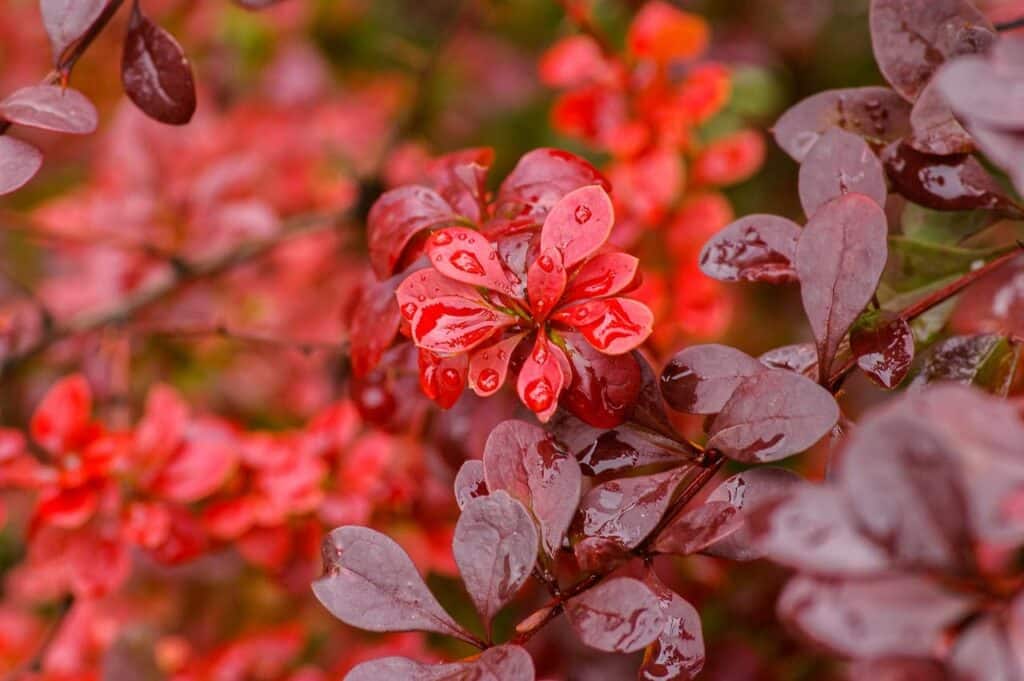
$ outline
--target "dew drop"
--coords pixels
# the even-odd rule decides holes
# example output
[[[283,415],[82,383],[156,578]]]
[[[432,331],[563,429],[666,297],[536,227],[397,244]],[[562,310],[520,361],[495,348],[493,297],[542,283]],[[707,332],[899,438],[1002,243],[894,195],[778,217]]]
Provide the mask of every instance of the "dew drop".
[[[538,258],[537,263],[540,268],[546,272],[552,272],[554,268],[554,261],[549,255],[543,255]]]
[[[497,389],[499,384],[499,374],[495,369],[486,368],[479,374],[477,382],[481,389],[489,392]]]
[[[533,381],[526,386],[525,397],[526,406],[535,412],[542,412],[550,407],[554,398],[554,392],[551,384],[547,379],[542,377]]]
[[[417,309],[417,307],[414,303],[410,302],[403,305],[401,309],[403,316],[408,320],[412,319]]]
[[[475,255],[466,250],[461,250],[455,252],[450,259],[450,263],[457,269],[466,273],[476,275],[483,275],[485,271],[482,265]]]
[[[592,216],[592,211],[585,205],[582,204],[577,206],[574,213],[574,217],[577,223],[583,224],[590,220]]]
[[[441,246],[442,246],[452,243],[452,238],[451,234],[445,231],[443,231],[435,234],[433,238],[435,244]]]

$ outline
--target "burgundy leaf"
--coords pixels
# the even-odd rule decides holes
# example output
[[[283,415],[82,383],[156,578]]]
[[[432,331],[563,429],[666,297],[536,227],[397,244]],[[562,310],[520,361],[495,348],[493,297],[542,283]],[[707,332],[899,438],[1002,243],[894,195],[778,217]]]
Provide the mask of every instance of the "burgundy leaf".
[[[892,312],[883,312],[866,316],[853,327],[850,338],[851,351],[856,358],[858,366],[877,384],[887,389],[893,389],[903,381],[910,369],[915,349],[913,332],[906,320]]]
[[[730,282],[737,281],[763,282],[775,284],[796,281],[796,274],[793,269],[793,262],[800,233],[800,227],[791,221],[774,215],[751,215],[734,222],[713,236],[702,249],[699,261],[701,270],[708,276],[718,280]]]
[[[952,652],[949,665],[956,674],[956,678],[965,681],[1016,681],[1024,677],[1024,659],[1020,655],[1021,651],[1013,649],[1010,627],[1004,626],[999,617],[987,616],[975,622],[964,632],[960,635]]]
[[[471,148],[443,155],[430,163],[428,174],[431,180],[431,184],[457,212],[476,224],[487,219],[487,199],[486,176],[494,158],[494,150],[489,148]]]
[[[750,463],[775,461],[805,450],[829,433],[839,419],[839,410],[834,398],[829,392],[806,377],[785,370],[769,369],[759,374],[743,380],[712,424],[707,447],[719,449],[729,458]]]
[[[362,663],[350,671],[343,681],[535,681],[535,672],[532,659],[525,649],[514,645],[502,645],[489,648],[474,658],[453,663],[432,665],[400,657],[381,658]]]
[[[755,541],[766,557],[774,561],[807,572],[823,575],[868,575],[882,573],[888,568],[889,562],[884,550],[859,532],[855,517],[844,496],[835,488],[802,484],[792,488],[784,495],[761,505],[756,513],[751,515],[749,526]]]
[[[767,501],[778,497],[802,482],[798,475],[789,470],[768,466],[762,466],[738,473],[719,485],[706,499],[706,503],[725,502],[737,509],[741,524],[706,548],[703,552],[719,557],[740,561],[750,561],[762,557],[763,551],[754,541],[750,527],[761,506]]]
[[[1024,127],[1024,97],[1019,90],[1020,75],[1012,66],[981,56],[965,56],[947,63],[936,75],[934,81],[935,86],[958,115],[972,124],[1007,130],[1018,130]],[[1012,40],[1004,40],[997,44],[1010,44]]]
[[[378,632],[419,630],[441,633],[472,643],[472,638],[447,614],[428,589],[408,555],[390,538],[371,529],[353,526],[344,526],[334,530],[325,538],[322,549],[325,574],[313,583],[313,591],[320,602],[335,616],[347,624],[370,631]]]
[[[665,627],[658,637],[646,650],[638,675],[639,681],[690,681],[698,676],[705,663],[705,649],[700,618],[695,608],[659,580],[653,571],[649,571],[644,581],[656,596],[667,619]]]
[[[952,328],[961,334],[996,333],[1007,336],[1014,335],[1024,338],[1024,257],[1018,257],[972,285],[960,295],[950,323]]]
[[[1015,210],[1013,202],[1007,198],[998,183],[981,164],[977,159],[969,155],[935,156],[922,153],[903,143],[891,145],[884,150],[882,155],[887,173],[895,191],[914,203],[937,210],[952,211],[964,211],[977,209],[1000,210]]]
[[[800,575],[790,581],[780,597],[777,610],[782,619],[811,641],[841,655],[864,658],[902,655],[914,657],[929,657],[934,653],[946,628],[959,620],[971,606],[970,599],[952,595],[931,582],[921,578],[900,576],[856,581],[837,581]]]
[[[944,666],[939,661],[933,660],[905,658],[900,657],[875,660],[858,661],[850,666],[849,673],[849,681],[954,681],[946,673]]]
[[[739,350],[725,345],[708,344],[689,347],[678,353],[670,360],[661,375],[661,391],[668,405],[675,410],[696,414],[715,414],[720,412],[741,381],[766,370],[760,362]]]
[[[629,422],[610,431],[591,426],[571,415],[563,413],[562,417],[552,421],[551,428],[573,453],[580,463],[583,473],[589,476],[622,476],[639,467],[654,465],[678,464],[680,460],[677,442],[643,428],[635,427]]]
[[[876,202],[862,195],[849,194],[832,201],[819,209],[805,227],[797,247],[796,268],[800,279],[803,304],[817,343],[819,358],[819,375],[828,377],[839,343],[874,294],[887,260],[887,226],[885,214]]]
[[[4,134],[0,139],[0,196],[14,191],[25,185],[40,169],[43,159],[42,153],[35,147],[27,143]]]
[[[574,457],[562,450],[550,435],[537,426],[526,422],[510,420],[499,424],[493,429],[485,445],[483,463],[487,488],[493,491],[503,490],[532,510],[540,526],[544,547],[549,555],[555,555],[561,545],[578,506],[581,492],[582,476],[579,465]]]
[[[135,2],[125,40],[122,64],[122,81],[126,94],[142,111],[155,120],[172,125],[183,125],[190,121],[196,109],[196,94],[191,66],[180,45],[172,36],[141,13],[138,2]]]
[[[1016,362],[1016,357],[1010,345],[1004,337],[994,334],[982,334],[969,336],[957,336],[946,339],[930,348],[920,372],[914,381],[914,385],[946,381],[978,385],[989,388],[999,387]]]
[[[948,101],[941,89],[940,78],[938,74],[925,88],[914,105],[909,119],[914,133],[906,140],[909,145],[922,153],[938,155],[951,155],[972,152],[974,147],[972,138],[956,118]]]
[[[495,214],[499,217],[512,220],[525,221],[538,225],[542,224],[548,213],[561,198],[573,190],[590,185],[599,185],[607,191],[611,190],[610,184],[593,166],[583,159],[568,152],[556,149],[540,148],[523,155],[515,167],[502,183],[497,195]]]
[[[461,511],[470,500],[487,495],[488,489],[484,475],[484,464],[481,460],[472,459],[464,462],[457,473],[454,483],[455,498]]]
[[[511,600],[529,577],[536,562],[539,541],[533,520],[524,506],[500,489],[489,495],[469,500],[463,509],[455,528],[453,543],[453,554],[469,594],[488,629],[495,614]]]
[[[664,629],[668,618],[662,610],[658,597],[641,581],[626,576],[605,581],[566,602],[565,609],[570,623],[584,644],[601,651],[625,653],[637,651],[652,643]]]
[[[367,282],[358,296],[350,322],[349,335],[350,353],[353,371],[357,377],[364,377],[378,365],[382,356],[391,344],[398,332],[401,321],[401,315],[399,306],[395,299],[396,288],[403,282],[400,275],[383,281],[375,281],[368,272]]]
[[[870,23],[872,44],[877,63],[886,80],[899,92],[910,101],[916,100],[935,72],[945,60],[962,55],[983,52],[995,42],[996,35],[994,29],[985,16],[966,0],[871,0]]]
[[[742,526],[742,520],[736,507],[724,501],[711,501],[692,508],[671,522],[657,537],[653,545],[654,550],[661,553],[681,555],[689,555],[703,550],[737,531]]]
[[[40,4],[43,20],[54,53],[54,62],[58,63],[65,50],[88,30],[100,15],[107,4],[107,0],[41,0]]]
[[[655,527],[665,512],[676,489],[688,472],[687,467],[647,476],[625,478],[609,481],[594,487],[584,497],[580,504],[583,531],[586,536],[612,540],[627,548],[633,548],[641,543]]]
[[[20,89],[10,95],[0,103],[0,117],[16,124],[74,134],[86,134],[94,132],[98,123],[98,115],[94,106],[85,96],[75,90],[54,85],[37,85]]]
[[[884,207],[887,194],[887,186],[882,164],[864,139],[837,127],[824,133],[806,155],[799,172],[799,195],[805,214],[810,218],[819,208],[833,199],[852,193],[862,194],[873,199],[880,207]]]
[[[979,126],[970,126],[970,131],[981,150],[990,161],[1008,174],[1018,194],[1024,194],[1024,132],[1018,131],[1007,131]]]
[[[911,109],[909,104],[891,89],[883,87],[862,87],[821,92],[801,101],[785,112],[775,125],[773,131],[777,143],[797,162],[801,162],[823,133],[836,126],[876,142],[889,142],[905,137],[910,131],[909,117]]]
[[[776,348],[763,354],[758,358],[760,362],[769,367],[789,370],[813,378],[818,376],[818,360],[817,351],[813,343],[801,343]]]
[[[468,370],[468,358],[466,354],[459,354],[447,357],[440,356],[428,350],[417,348],[417,362],[419,371],[420,387],[423,393],[443,409],[449,409],[456,403],[463,393],[466,386]]]
[[[572,369],[572,382],[565,393],[564,405],[576,416],[591,425],[600,428],[613,428],[621,424],[635,407],[640,395],[642,378],[640,365],[632,354],[608,355],[597,350],[579,334],[568,332],[563,334],[568,350],[568,356]]]
[[[386,192],[379,197],[370,210],[367,220],[368,237],[371,263],[378,277],[383,279],[393,274],[402,257],[403,253],[415,236],[424,231],[449,226],[458,222],[459,217],[451,206],[435,191],[427,187],[414,185],[400,187]]]

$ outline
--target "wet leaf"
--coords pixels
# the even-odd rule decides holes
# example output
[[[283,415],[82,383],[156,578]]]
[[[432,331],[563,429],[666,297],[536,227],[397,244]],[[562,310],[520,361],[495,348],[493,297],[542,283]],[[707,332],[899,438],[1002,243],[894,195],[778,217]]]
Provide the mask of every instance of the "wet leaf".
[[[572,382],[565,393],[563,401],[567,409],[590,425],[601,428],[613,428],[621,424],[634,409],[640,396],[642,376],[641,368],[633,354],[609,355],[596,349],[580,335],[575,333],[564,333],[564,337],[572,370]]]
[[[720,281],[740,281],[763,282],[776,284],[796,281],[796,273],[792,267],[801,228],[787,219],[771,215],[751,215],[734,222],[713,236],[704,247],[700,255],[700,269],[707,275]]]
[[[653,329],[653,314],[647,306],[640,302],[631,298],[613,297],[580,302],[561,308],[552,316],[552,320],[564,324],[578,331],[596,350],[609,355],[620,355],[636,349],[649,337]]]
[[[492,619],[515,595],[529,577],[536,562],[539,542],[533,520],[525,507],[502,490],[495,490],[490,495],[468,500],[455,527],[453,542],[453,554],[467,589],[485,624],[489,628]]]
[[[25,185],[41,168],[43,157],[40,151],[36,147],[8,135],[2,135],[0,139],[0,195],[10,193]]]
[[[183,125],[190,121],[196,109],[196,95],[191,65],[178,42],[167,32],[141,13],[138,2],[135,2],[125,40],[122,64],[122,80],[125,92],[142,111],[155,120],[172,125]]]
[[[488,491],[484,475],[484,465],[482,461],[473,459],[464,462],[457,473],[454,483],[455,500],[462,511],[470,500],[487,495]]]
[[[630,549],[639,545],[656,526],[666,511],[676,489],[689,472],[688,467],[651,475],[612,480],[593,487],[582,499],[579,510],[582,520],[583,533],[588,537],[596,537],[613,541],[625,548]]]
[[[1019,90],[1020,74],[1015,70],[1016,66],[1000,62],[991,56],[972,55],[949,61],[936,75],[934,82],[936,88],[957,114],[968,123],[969,130],[975,126],[1005,130],[1020,130],[1024,125],[1024,99]],[[1011,44],[1014,40],[1008,39],[1000,43]]]
[[[544,333],[538,333],[533,347],[523,364],[517,380],[516,390],[524,405],[535,413],[540,422],[547,422],[557,409],[560,396],[571,381],[571,370],[568,360],[561,349],[549,341]]]
[[[346,681],[535,681],[535,672],[533,662],[526,650],[516,645],[502,645],[487,649],[475,658],[447,664],[432,665],[400,657],[381,658],[362,663],[350,671],[345,677]]]
[[[597,185],[610,192],[611,187],[605,178],[589,163],[576,155],[558,149],[540,148],[523,155],[515,167],[502,183],[497,194],[495,215],[501,218],[529,221],[538,225],[542,224],[548,213],[559,200],[573,190],[591,185]]]
[[[612,296],[628,289],[637,283],[637,271],[640,260],[628,254],[614,251],[606,253],[599,253],[584,263],[572,277],[562,298],[563,303],[591,298]]]
[[[608,580],[566,602],[565,610],[570,623],[584,644],[601,651],[627,653],[639,650],[653,642],[666,626],[667,618],[660,605],[658,597],[641,581],[626,576]]]
[[[886,143],[905,137],[910,131],[910,105],[891,89],[883,87],[864,87],[824,91],[804,99],[786,111],[773,128],[773,133],[778,144],[797,162],[801,163],[822,134],[836,126],[872,141]]]
[[[1013,334],[1024,338],[1024,257],[1019,257],[970,286],[960,297],[951,322],[952,327],[959,333],[995,333],[1008,336]]]
[[[814,343],[801,343],[776,348],[761,355],[758,361],[769,367],[789,370],[814,379],[818,374],[818,356]]]
[[[444,634],[469,642],[473,640],[444,610],[427,588],[411,560],[398,544],[385,535],[364,527],[346,526],[333,530],[324,540],[322,551],[325,574],[313,583],[313,591],[318,599],[333,615],[349,625],[370,631],[379,632],[420,630]]]
[[[76,90],[52,85],[38,85],[19,89],[0,102],[0,118],[20,125],[73,134],[86,134],[94,132],[98,123],[98,115],[94,106],[86,97]]]
[[[614,220],[614,210],[608,193],[599,186],[593,185],[570,191],[557,202],[547,216],[542,227],[540,247],[543,254],[553,249],[561,253],[564,267],[569,270],[592,255],[608,240]]]
[[[486,397],[492,395],[498,391],[505,383],[513,354],[527,334],[519,333],[492,344],[481,348],[472,353],[470,359],[468,380],[470,386],[479,397]]]
[[[740,525],[704,549],[704,553],[732,560],[743,561],[754,560],[763,557],[763,550],[755,543],[750,527],[759,512],[761,505],[767,501],[779,497],[802,482],[798,475],[789,470],[768,466],[760,466],[734,475],[717,487],[706,499],[706,503],[724,502],[737,509]]]
[[[516,293],[501,264],[496,246],[478,231],[462,227],[450,227],[434,232],[427,241],[426,252],[431,265],[445,277],[477,287],[481,287],[514,297]]]
[[[585,475],[621,477],[639,467],[658,465],[678,465],[681,460],[677,442],[659,434],[634,426],[629,422],[611,430],[593,427],[571,415],[566,414],[562,417],[553,421],[551,428],[577,458]]]
[[[862,195],[849,194],[832,201],[819,209],[805,227],[797,247],[796,268],[800,279],[803,305],[817,342],[819,361],[819,374],[828,377],[838,345],[874,294],[887,260],[887,226],[885,214],[876,202]]]
[[[915,347],[913,333],[909,325],[902,317],[890,312],[878,312],[863,316],[851,330],[850,342],[853,355],[857,358],[857,365],[863,371],[876,383],[885,389],[892,389],[899,385],[909,372],[914,356]]]
[[[65,50],[85,33],[100,15],[107,4],[107,0],[40,0],[40,6],[44,25],[52,46],[55,64],[59,62]]]
[[[804,376],[784,370],[769,369],[742,381],[710,427],[707,447],[721,450],[729,458],[749,463],[759,463],[775,461],[806,450],[831,431],[839,417],[839,409],[831,393]]]
[[[693,606],[658,580],[653,571],[649,571],[644,581],[656,596],[667,619],[665,627],[656,640],[646,649],[638,677],[642,681],[690,681],[696,678],[703,668],[705,661],[705,649],[700,617]]]
[[[446,227],[459,222],[460,218],[444,198],[428,187],[412,185],[396,188],[382,194],[372,206],[367,219],[367,230],[371,263],[378,278],[386,278],[394,273],[407,247],[417,235],[424,231]]]
[[[920,372],[914,381],[914,385],[944,381],[972,384],[995,391],[1002,387],[1016,360],[1013,347],[1005,337],[993,334],[983,334],[970,336],[958,336],[946,339],[932,347],[927,354]]]
[[[938,76],[927,85],[914,105],[909,118],[913,132],[906,142],[913,148],[925,154],[948,155],[970,153],[974,147],[973,139],[956,118],[950,105],[940,88]]]
[[[799,196],[805,213],[810,219],[819,208],[833,199],[852,193],[862,194],[874,200],[880,207],[884,207],[887,195],[887,184],[881,162],[863,138],[838,128],[833,128],[823,134],[807,154],[800,168],[799,177]]]
[[[696,414],[715,414],[720,412],[741,381],[766,369],[759,361],[732,347],[715,344],[691,346],[676,354],[668,363],[661,376],[661,391],[670,407],[676,410]]]
[[[737,531],[743,523],[735,506],[723,501],[711,501],[688,510],[670,523],[658,536],[653,545],[653,549],[661,553],[680,555],[689,555],[703,550]]]

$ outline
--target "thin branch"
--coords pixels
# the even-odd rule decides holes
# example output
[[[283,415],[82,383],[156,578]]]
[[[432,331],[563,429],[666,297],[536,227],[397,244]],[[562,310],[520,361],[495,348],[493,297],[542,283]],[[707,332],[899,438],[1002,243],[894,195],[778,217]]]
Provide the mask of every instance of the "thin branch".
[[[1019,17],[1019,18],[1005,22],[996,23],[995,26],[996,30],[1001,32],[1013,30],[1024,27],[1024,17]]]
[[[292,339],[243,331],[233,330],[224,324],[210,326],[194,327],[154,327],[138,326],[132,329],[133,333],[150,337],[161,337],[203,340],[213,338],[254,345],[261,345],[292,350],[308,355],[315,352],[338,353],[346,350],[346,340],[339,340],[335,342]]]
[[[41,672],[49,649],[56,638],[64,622],[74,603],[74,598],[69,595],[60,601],[56,615],[43,637],[32,656],[12,671],[5,677],[4,681],[22,681],[27,675]]]

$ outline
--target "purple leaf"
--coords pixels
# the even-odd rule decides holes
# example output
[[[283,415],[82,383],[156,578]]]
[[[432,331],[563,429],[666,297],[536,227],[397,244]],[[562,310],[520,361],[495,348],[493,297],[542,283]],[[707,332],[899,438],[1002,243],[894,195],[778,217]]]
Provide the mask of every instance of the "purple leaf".
[[[979,126],[970,126],[970,131],[979,147],[990,161],[1008,174],[1018,194],[1024,194],[1024,132],[998,130],[977,125]]]
[[[974,147],[973,140],[954,115],[952,108],[940,88],[940,79],[937,75],[922,92],[911,111],[910,120],[913,133],[907,140],[908,145],[923,153],[938,155],[951,155],[972,152]]]
[[[737,509],[741,525],[704,549],[704,553],[737,561],[750,561],[762,557],[764,551],[754,542],[750,527],[752,521],[757,515],[761,506],[767,501],[778,497],[803,482],[798,475],[789,470],[768,466],[762,466],[738,473],[719,485],[706,499],[705,503],[725,502]]]
[[[944,665],[937,660],[897,658],[885,658],[887,659],[858,661],[850,666],[848,681],[954,681],[946,673]]]
[[[583,532],[588,537],[597,537],[613,541],[626,548],[633,548],[641,543],[657,525],[668,506],[675,490],[688,472],[690,468],[682,468],[652,475],[612,480],[596,486],[587,493],[580,504]]]
[[[966,681],[1016,681],[1024,677],[1024,659],[1019,648],[1014,650],[1013,638],[1017,638],[1016,645],[1020,646],[1020,631],[1012,628],[1014,624],[1019,626],[1020,622],[1004,625],[998,616],[990,615],[981,618],[960,635],[952,652],[949,665],[959,680]]]
[[[484,476],[484,466],[482,461],[474,459],[465,461],[458,471],[454,483],[454,489],[458,507],[462,510],[470,500],[487,495],[488,491]]]
[[[804,375],[810,378],[815,378],[818,374],[818,360],[817,351],[813,343],[802,343],[779,347],[765,353],[758,357],[760,362],[769,367],[783,369]]]
[[[488,496],[480,497],[467,502],[455,527],[453,542],[454,557],[471,598],[488,628],[495,614],[508,603],[529,577],[536,562],[539,539],[533,520],[524,506],[500,489]]]
[[[122,65],[122,80],[125,92],[138,108],[155,120],[172,125],[184,125],[190,121],[196,109],[196,94],[191,66],[181,47],[174,37],[142,14],[137,0],[134,5],[124,45]]]
[[[27,143],[4,134],[0,139],[0,196],[14,191],[26,184],[40,169],[43,159],[42,153],[35,147]]]
[[[487,487],[490,491],[504,490],[531,509],[540,526],[545,551],[552,556],[559,550],[578,506],[581,492],[582,476],[577,459],[561,448],[550,435],[536,425],[520,421],[509,420],[499,424],[492,431],[485,446],[483,458],[484,471]]]
[[[966,0],[871,0],[870,23],[872,44],[877,63],[886,80],[909,101],[916,100],[935,72],[945,60],[962,55],[984,52],[996,41],[994,29],[985,16]]]
[[[0,117],[16,124],[60,132],[75,134],[86,134],[94,132],[98,124],[98,115],[92,103],[78,91],[53,85],[37,85],[20,89],[10,95],[0,103]]]
[[[565,610],[570,623],[584,644],[601,651],[627,653],[636,651],[652,643],[665,628],[668,619],[660,606],[659,598],[641,581],[626,576],[608,580],[566,602]]]
[[[694,414],[715,414],[720,412],[741,381],[766,369],[763,364],[748,355],[732,347],[715,344],[690,346],[676,354],[664,369],[661,376],[661,389],[666,401],[672,409]]]
[[[535,672],[532,659],[525,649],[514,645],[502,645],[489,648],[475,658],[447,664],[432,665],[400,657],[381,658],[362,663],[353,669],[345,676],[343,681],[535,681]]]
[[[980,56],[966,56],[949,62],[936,74],[934,82],[936,88],[959,116],[974,125],[1007,130],[1019,130],[1024,127],[1024,95],[1019,91],[1020,74],[1007,65],[1000,65],[997,61]],[[1007,39],[999,44],[1011,42]]]
[[[675,519],[659,534],[653,544],[653,549],[660,553],[680,555],[689,555],[703,550],[737,531],[743,522],[736,507],[724,501],[713,501],[696,506]]]
[[[1013,335],[1024,337],[1024,263],[1024,257],[1018,257],[972,285],[960,295],[951,323],[952,327],[960,331],[996,333],[1008,336]]]
[[[866,316],[853,327],[850,338],[851,351],[856,358],[858,367],[868,375],[875,383],[887,389],[893,389],[901,383],[909,371],[914,357],[915,348],[913,333],[909,325],[902,317],[890,312],[884,312]]]
[[[1004,337],[994,334],[981,334],[969,336],[955,336],[944,340],[930,348],[920,372],[913,381],[914,386],[943,381],[977,385],[991,389],[1000,387],[1016,363],[1016,356],[1011,345]]]
[[[447,614],[428,589],[408,555],[390,538],[369,528],[346,526],[334,529],[325,539],[322,549],[325,574],[313,583],[313,591],[320,602],[336,617],[351,626],[375,632],[408,631],[416,630],[440,633],[472,643],[472,638]]]
[[[777,284],[795,281],[796,277],[792,263],[801,230],[799,226],[784,218],[772,215],[751,215],[734,222],[713,236],[702,249],[699,261],[701,270],[708,276],[721,281],[745,281]]]
[[[784,370],[770,369],[741,382],[721,412],[714,420],[709,431],[708,448],[720,449],[729,458],[749,463],[775,461],[805,450],[829,433],[838,420],[839,409],[831,393],[804,376]]]
[[[881,162],[863,138],[838,128],[832,128],[821,136],[805,157],[799,172],[799,195],[804,212],[810,219],[819,208],[833,199],[852,193],[862,194],[874,200],[880,207],[884,207],[887,195],[887,185]]]
[[[656,640],[647,648],[638,676],[640,681],[690,681],[698,676],[705,663],[705,649],[700,618],[694,607],[665,585],[650,570],[644,581],[656,596],[667,619],[665,627]]]
[[[800,278],[803,304],[817,343],[819,358],[819,372],[821,379],[828,376],[840,341],[874,294],[887,260],[887,224],[885,214],[876,202],[863,195],[849,194],[832,201],[819,209],[805,227],[797,247],[796,268]]]
[[[802,162],[822,134],[836,126],[876,142],[886,143],[905,137],[910,131],[909,116],[911,107],[893,90],[883,87],[864,87],[821,92],[801,101],[786,111],[773,128],[773,132],[778,145],[797,162]]]
[[[367,226],[371,265],[378,277],[383,279],[392,275],[401,261],[403,253],[410,243],[419,233],[456,224],[460,219],[449,204],[434,190],[424,186],[410,185],[390,190],[379,197],[369,212]]]
[[[868,575],[882,573],[890,566],[884,550],[860,533],[848,502],[840,491],[830,487],[802,484],[791,489],[787,494],[762,504],[756,513],[750,516],[749,526],[755,542],[767,558],[779,563],[819,575]]]
[[[940,643],[945,628],[957,622],[971,607],[970,599],[949,594],[931,582],[920,578],[899,576],[857,581],[840,581],[800,576],[789,581],[778,602],[779,616],[807,639],[838,654],[853,657],[867,658],[888,656],[930,657]]]
[[[680,461],[677,442],[657,433],[633,425],[629,422],[613,430],[603,430],[590,426],[571,415],[564,414],[551,425],[553,431],[580,463],[582,473],[588,476],[608,476],[615,477],[627,474],[639,467],[658,465],[678,465]]]
[[[44,25],[52,46],[55,64],[59,62],[66,49],[86,32],[100,15],[107,4],[107,0],[41,0],[40,5]]]

